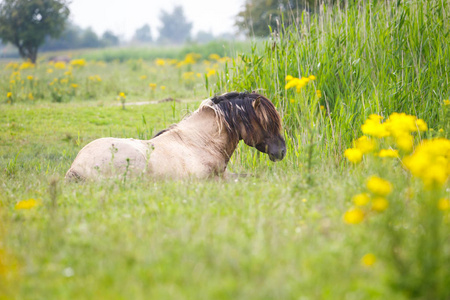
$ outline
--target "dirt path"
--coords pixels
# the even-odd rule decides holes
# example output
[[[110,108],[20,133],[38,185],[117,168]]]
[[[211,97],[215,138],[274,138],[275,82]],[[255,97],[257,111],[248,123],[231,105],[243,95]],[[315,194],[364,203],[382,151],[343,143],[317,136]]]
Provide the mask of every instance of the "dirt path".
[[[200,100],[188,99],[181,100],[177,99],[167,98],[168,99],[156,100],[148,101],[128,102],[125,103],[125,106],[131,106],[129,105],[138,106],[154,104],[158,104],[168,102],[172,102],[174,101],[178,103],[187,103],[199,101]],[[108,105],[110,106],[121,106],[123,105],[119,102],[115,102],[117,103],[112,103]]]

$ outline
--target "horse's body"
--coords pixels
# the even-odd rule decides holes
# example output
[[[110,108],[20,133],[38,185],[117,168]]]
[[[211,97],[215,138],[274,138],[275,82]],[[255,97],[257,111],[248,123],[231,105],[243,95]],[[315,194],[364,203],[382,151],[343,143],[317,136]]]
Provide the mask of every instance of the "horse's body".
[[[132,176],[141,175],[148,175],[158,178],[182,178],[191,177],[204,178],[224,174],[230,158],[241,139],[247,144],[255,147],[259,150],[268,154],[272,160],[278,160],[283,158],[286,150],[284,140],[280,133],[281,129],[280,117],[269,100],[258,94],[238,93],[229,93],[214,98],[205,100],[198,109],[190,116],[174,126],[159,133],[153,138],[149,140],[122,139],[116,138],[103,138],[95,140],[87,145],[81,150],[67,173],[65,178],[91,179],[121,175]]]

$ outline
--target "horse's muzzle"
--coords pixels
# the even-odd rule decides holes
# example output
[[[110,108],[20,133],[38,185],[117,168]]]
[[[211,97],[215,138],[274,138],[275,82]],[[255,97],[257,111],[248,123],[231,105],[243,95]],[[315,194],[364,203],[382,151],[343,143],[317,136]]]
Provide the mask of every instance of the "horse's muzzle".
[[[270,160],[274,162],[282,160],[285,157],[286,153],[286,149],[285,147],[281,149],[280,150],[280,151],[273,153],[268,153],[269,157]]]

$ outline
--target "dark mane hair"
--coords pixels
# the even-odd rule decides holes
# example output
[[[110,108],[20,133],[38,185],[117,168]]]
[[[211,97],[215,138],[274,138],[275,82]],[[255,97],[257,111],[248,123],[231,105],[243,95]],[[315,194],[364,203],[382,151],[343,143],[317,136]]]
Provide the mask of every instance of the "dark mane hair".
[[[220,120],[223,122],[228,134],[234,139],[238,139],[239,135],[237,129],[241,123],[248,134],[250,134],[255,131],[254,124],[258,124],[260,126],[266,131],[273,133],[279,133],[281,130],[281,119],[279,115],[271,101],[265,97],[257,93],[253,92],[252,93],[246,92],[241,93],[235,92],[231,92],[220,95],[217,95],[203,102],[199,109],[206,107],[213,109]],[[258,99],[260,102],[260,116],[258,116],[253,106],[253,102]],[[156,137],[176,127],[176,124],[157,133],[154,137]]]
[[[228,132],[231,136],[235,137],[239,134],[236,131],[240,123],[245,127],[246,132],[250,133],[254,131],[254,123],[258,124],[266,131],[274,133],[279,133],[281,130],[281,119],[279,115],[271,101],[265,97],[255,92],[250,93],[248,92],[241,93],[235,92],[231,92],[218,96],[214,96],[211,100],[214,104],[214,108],[218,113],[222,115]],[[252,103],[258,99],[260,100],[260,108],[261,116],[258,117]]]

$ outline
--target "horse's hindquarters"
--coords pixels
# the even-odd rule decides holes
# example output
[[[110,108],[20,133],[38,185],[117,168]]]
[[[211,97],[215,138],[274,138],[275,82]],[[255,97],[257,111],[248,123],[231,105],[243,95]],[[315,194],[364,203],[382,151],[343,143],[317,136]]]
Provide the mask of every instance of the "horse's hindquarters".
[[[146,171],[148,159],[151,151],[147,145],[140,140],[111,138],[103,138],[94,141],[85,146],[78,154],[70,169],[66,174],[66,178],[89,179],[95,179],[100,177],[127,176],[139,175]]]

